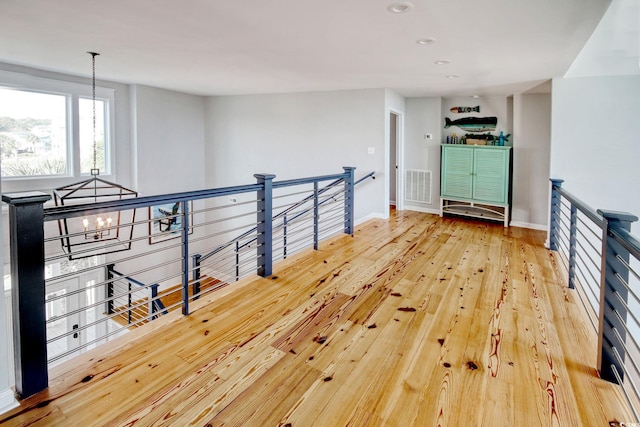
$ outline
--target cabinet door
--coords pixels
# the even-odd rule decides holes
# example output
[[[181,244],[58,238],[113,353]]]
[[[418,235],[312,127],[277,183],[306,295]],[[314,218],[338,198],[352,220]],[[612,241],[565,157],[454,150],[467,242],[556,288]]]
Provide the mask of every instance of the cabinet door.
[[[507,203],[508,181],[508,166],[509,154],[508,150],[494,149],[475,149],[474,174],[475,181],[473,191],[473,199],[483,201],[497,203]]]
[[[472,174],[473,170],[473,149],[470,147],[448,147],[443,147],[441,192],[443,197],[452,197],[472,199],[473,178]]]

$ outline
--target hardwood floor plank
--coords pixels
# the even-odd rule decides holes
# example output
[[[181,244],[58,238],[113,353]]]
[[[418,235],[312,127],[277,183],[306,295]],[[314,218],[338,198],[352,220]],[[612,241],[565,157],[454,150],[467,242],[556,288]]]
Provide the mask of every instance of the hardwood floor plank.
[[[272,278],[247,278],[206,295],[191,304],[192,313],[185,317],[174,312],[51,371],[50,389],[22,402],[22,406],[0,417],[1,425],[226,426],[494,426],[606,425],[612,421],[634,421],[618,386],[599,379],[595,367],[595,336],[574,291],[567,289],[556,257],[543,247],[545,233],[484,222],[397,211],[388,221],[374,220],[357,226],[355,237],[337,236],[321,243],[319,251],[306,250],[275,265]]]

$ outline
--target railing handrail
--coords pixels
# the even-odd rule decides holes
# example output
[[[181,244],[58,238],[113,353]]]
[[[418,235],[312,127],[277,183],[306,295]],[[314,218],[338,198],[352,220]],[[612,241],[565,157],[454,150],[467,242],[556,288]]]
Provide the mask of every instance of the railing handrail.
[[[610,229],[610,235],[633,256],[640,261],[640,240],[628,231],[624,229]]]
[[[578,210],[584,214],[600,228],[602,229],[604,226],[604,220],[602,216],[594,209],[577,197],[562,187],[554,184],[553,188],[560,194],[568,199]]]
[[[243,185],[175,193],[163,195],[146,196],[93,203],[77,204],[44,208],[44,221],[49,221],[67,218],[78,217],[89,214],[97,214],[122,210],[142,208],[152,206],[161,202],[165,204],[231,195],[257,191],[262,187],[258,184]],[[279,181],[273,181],[273,188],[278,188],[336,179],[344,179],[348,177],[348,173],[342,173]]]

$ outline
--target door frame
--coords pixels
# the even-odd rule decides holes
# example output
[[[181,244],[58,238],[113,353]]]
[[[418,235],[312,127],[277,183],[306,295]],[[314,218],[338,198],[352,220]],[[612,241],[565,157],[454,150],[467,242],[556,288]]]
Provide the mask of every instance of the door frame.
[[[396,161],[397,165],[396,174],[396,210],[404,210],[404,122],[404,112],[393,109],[388,109],[386,119],[388,124],[392,115],[396,117]],[[386,215],[389,216],[390,210],[390,184],[391,180],[389,174],[391,159],[391,129],[389,124],[387,127],[385,154],[385,166],[386,170],[385,177],[385,191]]]

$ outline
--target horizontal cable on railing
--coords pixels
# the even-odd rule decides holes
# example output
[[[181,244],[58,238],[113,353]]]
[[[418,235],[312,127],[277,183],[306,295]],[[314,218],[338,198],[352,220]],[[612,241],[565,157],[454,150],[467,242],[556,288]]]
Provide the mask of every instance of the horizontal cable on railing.
[[[583,257],[582,259],[582,254],[585,254],[590,263],[596,271],[600,272],[601,271],[601,267],[596,261],[592,259],[588,252],[584,251],[576,251],[576,255],[582,262],[584,266],[588,269],[587,267],[587,263]],[[577,246],[582,249],[584,249],[582,246],[577,243]],[[599,279],[595,281],[599,283]]]
[[[595,279],[594,275],[590,270],[586,270],[591,278],[591,281],[586,275],[583,269],[577,269],[576,272],[580,274],[581,278],[584,282],[583,287],[584,288],[588,289],[594,299],[596,303],[599,301],[600,297],[595,291],[595,289],[599,289],[599,281]]]
[[[256,232],[255,228],[252,230],[250,230],[240,236],[226,242],[217,246],[213,250],[207,249],[200,252],[208,252],[206,256],[202,256],[203,260],[215,255],[215,254],[219,252],[235,246],[236,242],[250,241],[254,241],[258,235]],[[189,244],[208,240],[215,237],[227,234],[231,231],[246,230],[246,226],[239,227],[215,233],[209,234],[205,236],[194,238],[189,239]],[[247,233],[252,232],[252,235]]]
[[[561,237],[564,237],[568,245],[571,240],[570,237],[565,231],[567,229],[563,228],[560,228],[560,233],[559,233]]]
[[[257,214],[257,211],[253,211],[245,213],[236,215],[208,221],[204,221],[204,222],[198,224],[198,226],[205,226],[222,223],[230,220],[237,219],[249,216],[253,216],[254,218]]]
[[[337,203],[333,204],[329,204],[324,206],[320,209],[320,213],[321,215],[325,215],[329,213],[334,213],[332,212],[341,211],[344,215],[344,207],[340,203]]]
[[[182,243],[179,239],[175,244],[168,245],[166,244],[160,247],[160,249],[156,248],[149,248],[149,250],[136,253],[126,258],[119,258],[119,262],[126,260],[136,259],[152,253],[155,254],[161,251],[167,251],[173,249],[182,247]],[[149,240],[149,236],[147,234],[146,236],[138,237],[134,239],[127,240],[127,242],[132,242],[143,241],[147,242]],[[62,258],[67,259],[69,255],[65,254],[54,256],[45,259],[46,262]],[[106,248],[118,246],[121,244],[117,243],[112,245],[105,245],[100,248]],[[105,266],[113,262],[105,262],[103,265]],[[94,249],[88,249],[90,250],[84,252],[90,252]],[[99,255],[91,255],[91,257]],[[78,252],[74,252],[74,255]],[[127,251],[121,251],[124,252],[129,252]]]
[[[564,251],[563,255],[565,255],[568,259],[570,251],[569,248],[570,246],[568,238],[564,239],[562,235],[559,235],[558,244],[559,242],[559,250],[560,248],[564,249]]]
[[[114,335],[116,335],[129,330],[130,327],[135,326],[142,323],[147,320],[140,320],[114,330],[103,335],[91,341],[89,341],[77,347],[55,356],[49,359],[48,362],[49,364],[53,363],[70,355],[78,352],[83,349],[106,339]]]
[[[303,233],[298,233],[295,238],[287,239],[287,246],[285,247],[290,247],[301,241],[310,241],[310,243],[313,243],[313,237],[314,235],[312,231],[311,233],[301,234]],[[276,248],[280,248],[285,246],[279,246]],[[302,235],[302,237],[299,236]]]
[[[613,310],[613,311],[620,322],[625,331],[629,336],[636,350],[636,353],[640,353],[640,347],[635,339],[631,330],[627,325],[626,319],[622,320],[622,316],[617,310]],[[632,311],[629,310],[629,306],[623,301],[621,296],[616,292],[616,298],[622,303],[626,310],[628,315],[632,316],[637,328],[640,324],[635,316]],[[622,339],[620,342],[624,347],[628,354],[629,353],[625,342]],[[615,327],[612,328],[615,329]]]
[[[634,405],[631,400],[631,397],[629,393],[626,388],[625,383],[619,373],[617,367],[613,364],[611,364],[610,367],[617,381],[621,386],[623,393],[636,419],[636,421],[640,421],[640,417]],[[631,385],[634,390],[638,397],[638,392],[636,387],[634,383],[631,383]],[[624,371],[624,365],[622,365],[623,369]]]
[[[232,254],[231,256],[220,258],[216,262],[208,263],[200,268],[208,268],[217,271],[225,271],[226,267],[231,268],[238,264],[237,258],[236,254]],[[253,255],[248,257],[244,257],[243,260],[248,260],[254,263],[257,259],[257,255]],[[241,256],[244,254],[238,254]]]
[[[325,221],[321,224],[319,226],[319,232],[329,229],[338,228],[343,229],[343,218],[340,216],[335,216],[332,218],[330,218]]]
[[[312,249],[313,241],[308,241],[302,240],[293,244],[289,245],[287,248],[287,252],[286,256],[289,257],[294,255],[303,250],[308,249]],[[283,259],[282,255],[275,259]]]
[[[255,248],[245,247],[247,248],[242,249],[236,253],[235,250],[231,253],[220,257],[207,259],[206,263],[202,263],[198,266],[202,267],[217,266],[221,266],[226,265],[230,263],[235,263],[236,256],[241,256],[246,253],[255,252]],[[255,255],[251,258],[257,259],[257,255]]]
[[[190,210],[189,213],[195,215],[207,213],[224,209],[236,208],[240,206],[252,204],[255,204],[259,201],[256,199],[251,199],[251,200],[240,202],[228,202],[225,204],[218,206],[213,206],[205,207],[200,209]],[[210,199],[204,199],[207,200],[216,200],[216,198],[212,198]]]
[[[333,228],[327,228],[322,230],[319,234],[319,241],[322,241],[328,238],[341,232],[342,230],[341,228],[335,227]]]
[[[626,358],[632,365],[637,377],[640,373],[640,369],[637,364],[634,358],[629,356],[632,354],[626,344],[626,340],[622,338],[622,337],[616,327],[612,327],[612,331],[621,345],[625,353],[628,357]],[[639,347],[637,342],[633,341],[636,351],[636,353],[640,351],[640,347]]]
[[[636,293],[631,289],[626,281],[617,273],[615,273],[615,276],[622,285],[624,286],[628,296],[630,295],[635,301],[636,303],[640,305],[640,299]],[[613,289],[609,284],[609,287],[622,303],[626,309],[640,327],[640,323],[633,313],[633,312],[629,307],[626,302],[622,301],[622,297],[616,289]]]
[[[582,219],[582,215],[579,214],[577,218],[580,225],[581,223],[584,227],[583,228],[587,229],[598,241],[602,241],[602,230],[597,224],[590,220],[586,221]],[[591,229],[592,225],[598,227],[598,231]]]
[[[337,224],[327,224],[322,227],[319,228],[318,234],[318,238],[319,242],[320,242],[335,234],[344,232],[343,231],[343,227],[336,223]]]
[[[584,239],[589,245],[597,255],[601,258],[601,249],[596,248],[593,244],[590,239],[589,239],[583,234],[579,228],[577,229],[578,237],[583,237]],[[582,241],[583,239],[577,239],[577,241]],[[602,240],[600,238],[599,243],[602,243]]]
[[[592,281],[586,276],[582,269],[576,269],[576,272],[580,274],[585,283],[584,283],[583,287],[587,288],[590,292],[594,298],[596,302],[601,298],[595,293],[593,284],[596,284],[595,288],[599,288],[599,279],[596,279],[590,269],[586,269],[587,273],[591,276]],[[577,253],[578,257],[581,256]]]
[[[617,309],[612,308],[612,312],[613,312],[623,328],[628,337],[637,349],[640,349],[637,342],[633,337],[633,335],[626,322],[618,311]],[[624,341],[620,338],[620,343],[626,348]],[[611,327],[614,328],[613,324]]]
[[[287,193],[279,195],[274,194],[272,198],[274,200],[291,197],[298,195],[305,194],[309,195],[309,193],[313,194],[314,191],[312,187],[309,189],[303,190],[296,192],[291,193]],[[283,206],[288,206],[292,204],[290,203],[286,205]]]
[[[568,260],[569,252],[567,248],[565,247],[563,242],[559,240],[558,243],[558,257],[566,271],[569,271],[569,265]]]
[[[309,213],[302,217],[298,217],[295,221],[286,224],[286,234],[289,235],[296,233],[300,229],[307,229],[312,223],[313,217],[313,213]],[[274,235],[284,235],[285,224],[281,224],[273,229]]]
[[[618,254],[616,254],[616,259],[621,262],[632,275],[638,280],[640,280],[640,277],[633,267],[632,267]]]
[[[60,339],[80,332],[112,319],[116,317],[120,317],[123,313],[143,307],[147,306],[147,301],[139,302],[134,305],[128,306],[124,310],[118,311],[111,314],[103,313],[103,317],[93,322],[53,337],[47,340],[47,344],[50,344]],[[62,318],[68,317],[72,315],[78,314],[87,309],[96,307],[104,304],[109,300],[103,300],[98,303],[86,306],[84,309],[66,313],[62,316],[57,316],[49,321],[56,321]],[[128,294],[123,294],[112,299],[114,301],[124,297]],[[139,288],[136,292],[140,292]],[[48,319],[47,323],[49,323]]]
[[[63,235],[58,234],[52,237],[46,237],[44,240],[45,243],[58,242],[64,238],[70,238],[86,236],[92,233],[91,231],[84,230],[73,233],[67,233]],[[141,222],[131,223],[127,222],[127,223],[120,224],[104,227],[101,229],[105,232],[117,231],[117,230],[125,228],[127,229],[139,223],[142,224],[149,221],[139,221]]]
[[[596,319],[598,319],[598,314],[595,308],[591,303],[588,298],[588,296],[585,292],[584,287],[580,286],[580,287],[576,286],[576,291],[577,291],[580,302],[587,312],[587,316],[595,332],[599,331],[598,330],[598,325]]]
[[[133,222],[128,222],[121,224],[114,225],[109,227],[105,227],[101,230],[108,231],[133,228],[143,226],[148,226],[148,224],[159,220],[156,218],[145,218],[143,219],[139,219]],[[78,237],[85,236],[91,232],[87,231],[80,231],[75,233],[69,233],[62,235],[59,234],[52,237],[47,237],[43,240],[46,243],[58,242],[62,239],[73,237]],[[148,236],[144,236],[139,238],[135,238],[118,241],[119,243],[113,243],[105,246],[105,247],[116,246],[120,243],[126,243],[140,240],[144,240]],[[168,218],[173,218],[181,216],[183,214],[169,216]],[[47,222],[53,222],[56,220],[51,220]],[[115,213],[113,212],[105,212],[108,213]],[[93,213],[88,215],[94,215]],[[56,221],[62,221],[61,219]]]
[[[132,243],[140,241],[148,241],[149,237],[157,236],[157,234],[152,236],[147,235],[130,239],[124,240],[109,244],[105,244],[100,247],[100,250],[119,247],[124,243]],[[143,253],[134,255],[135,258],[162,250],[167,250],[176,247],[181,247],[182,243],[177,243],[171,246],[165,246],[160,249],[151,250]],[[89,254],[89,256],[94,256],[95,248],[90,248],[85,250],[74,250],[73,256],[82,258],[83,255]],[[70,255],[65,253],[60,253],[55,256],[46,257],[44,262],[49,262],[60,259],[67,259]],[[125,252],[124,250],[119,252]]]
[[[194,301],[202,297],[212,293],[222,288],[230,285],[231,284],[225,281],[219,280],[217,283],[204,289],[201,288],[200,292],[195,293],[191,296],[190,297],[190,301]]]
[[[617,379],[622,386],[623,390],[637,421],[638,419],[638,414],[636,411],[635,406],[631,402],[630,397],[625,389],[624,385],[629,384],[633,390],[636,396],[640,395],[638,388],[635,382],[630,376],[630,372],[629,372],[616,347],[612,346],[611,348],[614,355],[624,372],[626,377],[627,381],[622,381],[616,366],[612,365],[612,369]]]
[[[320,221],[321,222],[326,222],[335,218],[342,218],[344,221],[345,213],[343,209],[336,208],[332,208],[334,209],[328,209],[319,213]]]
[[[283,216],[282,221],[278,221],[278,223],[273,225],[273,230],[279,229],[285,226],[291,226],[299,223],[306,219],[313,218],[314,214],[312,207],[311,209],[307,209],[302,211],[293,211],[290,216],[286,216],[286,223]]]
[[[618,292],[614,290],[613,292],[616,297],[616,298],[621,304],[624,308],[629,316],[632,318],[636,325],[637,326],[635,327],[640,326],[640,321],[639,323],[638,319],[630,308],[627,303]],[[632,338],[633,342],[635,345],[638,352],[639,354],[640,352],[640,347],[638,347],[638,343]],[[619,320],[622,320],[620,315],[618,314]],[[622,324],[626,324],[627,322],[626,321]],[[625,325],[625,329],[627,328]]]

